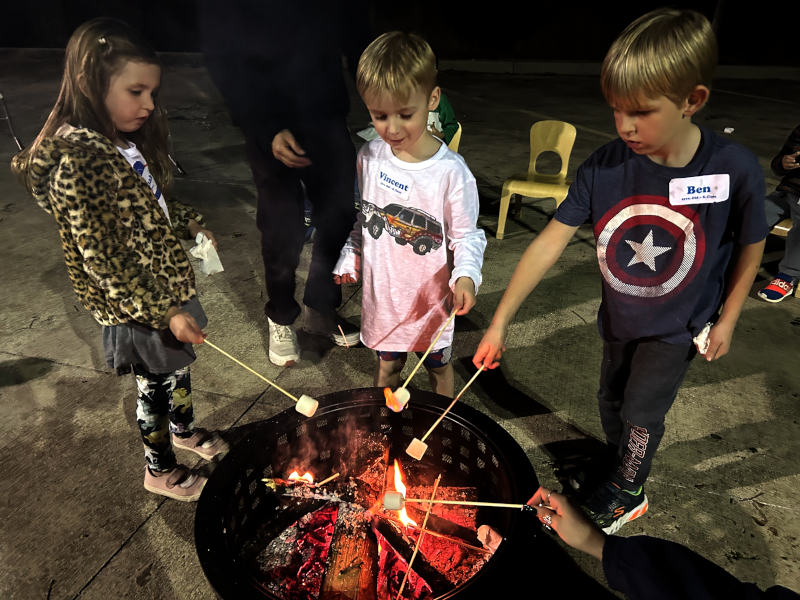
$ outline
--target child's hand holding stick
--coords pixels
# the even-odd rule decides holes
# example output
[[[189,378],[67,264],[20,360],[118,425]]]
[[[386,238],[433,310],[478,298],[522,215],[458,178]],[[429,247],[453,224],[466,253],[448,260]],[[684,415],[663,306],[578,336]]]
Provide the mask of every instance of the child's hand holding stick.
[[[165,318],[169,329],[178,341],[186,343],[197,344],[203,343],[206,335],[198,325],[192,315],[186,312],[182,311],[179,307],[173,306],[168,311]]]

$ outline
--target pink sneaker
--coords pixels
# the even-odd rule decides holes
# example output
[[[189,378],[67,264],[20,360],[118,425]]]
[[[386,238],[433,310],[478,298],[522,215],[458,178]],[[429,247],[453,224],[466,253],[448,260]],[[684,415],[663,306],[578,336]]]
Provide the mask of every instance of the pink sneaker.
[[[229,448],[228,444],[215,432],[200,428],[194,428],[190,437],[181,437],[173,433],[172,436],[172,442],[175,447],[191,451],[197,454],[207,460],[211,460],[217,456],[223,455],[228,452]]]
[[[196,470],[192,470],[182,465],[178,465],[172,470],[156,474],[146,466],[144,480],[144,488],[153,493],[165,496],[180,501],[189,502],[198,501],[203,488],[207,481],[207,477]]]

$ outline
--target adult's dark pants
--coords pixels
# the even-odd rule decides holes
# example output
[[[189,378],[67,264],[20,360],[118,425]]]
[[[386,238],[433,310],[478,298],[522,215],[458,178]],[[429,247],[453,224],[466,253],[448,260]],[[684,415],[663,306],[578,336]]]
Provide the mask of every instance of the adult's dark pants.
[[[627,489],[635,489],[644,483],[649,473],[653,457],[663,436],[665,415],[672,405],[692,359],[696,353],[695,345],[671,344],[654,340],[637,340],[626,342],[604,342],[598,399],[600,416],[607,443],[618,451],[611,478]]]
[[[291,169],[273,157],[270,148],[263,148],[245,131],[246,150],[257,190],[257,223],[261,236],[261,246],[268,300],[265,306],[265,314],[278,325],[292,325],[302,309],[295,299],[296,280],[295,275],[304,242],[304,188],[312,207],[312,222],[316,229],[308,275],[302,302],[331,318],[341,302],[341,288],[333,282],[333,269],[355,220],[354,196],[355,166],[355,149],[343,121],[332,121],[290,130],[311,161],[311,166]]]

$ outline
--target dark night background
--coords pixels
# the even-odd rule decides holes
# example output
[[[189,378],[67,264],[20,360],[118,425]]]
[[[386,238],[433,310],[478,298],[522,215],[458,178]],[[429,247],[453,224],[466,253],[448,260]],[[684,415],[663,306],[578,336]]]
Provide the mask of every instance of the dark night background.
[[[370,20],[374,35],[393,29],[411,30],[421,34],[429,41],[440,59],[564,60],[573,61],[600,61],[613,38],[633,19],[651,9],[669,4],[664,2],[628,1],[583,3],[569,2],[509,2],[504,0],[478,3],[454,3],[405,0],[401,2],[370,2]],[[159,3],[85,0],[44,0],[36,1],[4,0],[0,16],[0,47],[63,47],[73,29],[86,19],[100,15],[117,16],[143,31],[160,51],[199,51],[199,42],[196,29],[195,1],[179,0]],[[800,2],[749,2],[726,0],[710,0],[674,5],[698,10],[715,22],[720,48],[720,64],[796,66],[800,63],[800,38],[797,34]]]

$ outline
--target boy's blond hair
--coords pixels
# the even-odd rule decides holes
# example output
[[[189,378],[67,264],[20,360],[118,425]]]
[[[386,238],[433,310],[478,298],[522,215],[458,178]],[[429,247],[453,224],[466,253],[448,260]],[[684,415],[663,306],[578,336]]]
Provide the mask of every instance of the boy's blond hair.
[[[662,94],[679,106],[697,85],[704,85],[710,89],[714,70],[717,60],[717,42],[710,24],[702,14],[692,10],[677,10],[664,8],[649,12],[630,24],[613,43],[602,64],[601,77],[602,92],[609,103],[627,105],[635,103],[640,94],[648,98],[656,98]]]
[[[437,70],[435,56],[429,44],[416,34],[393,31],[382,34],[371,43],[362,54],[358,64],[356,76],[356,87],[361,97],[387,94],[394,98],[405,100],[418,88],[428,95],[436,85]]]

